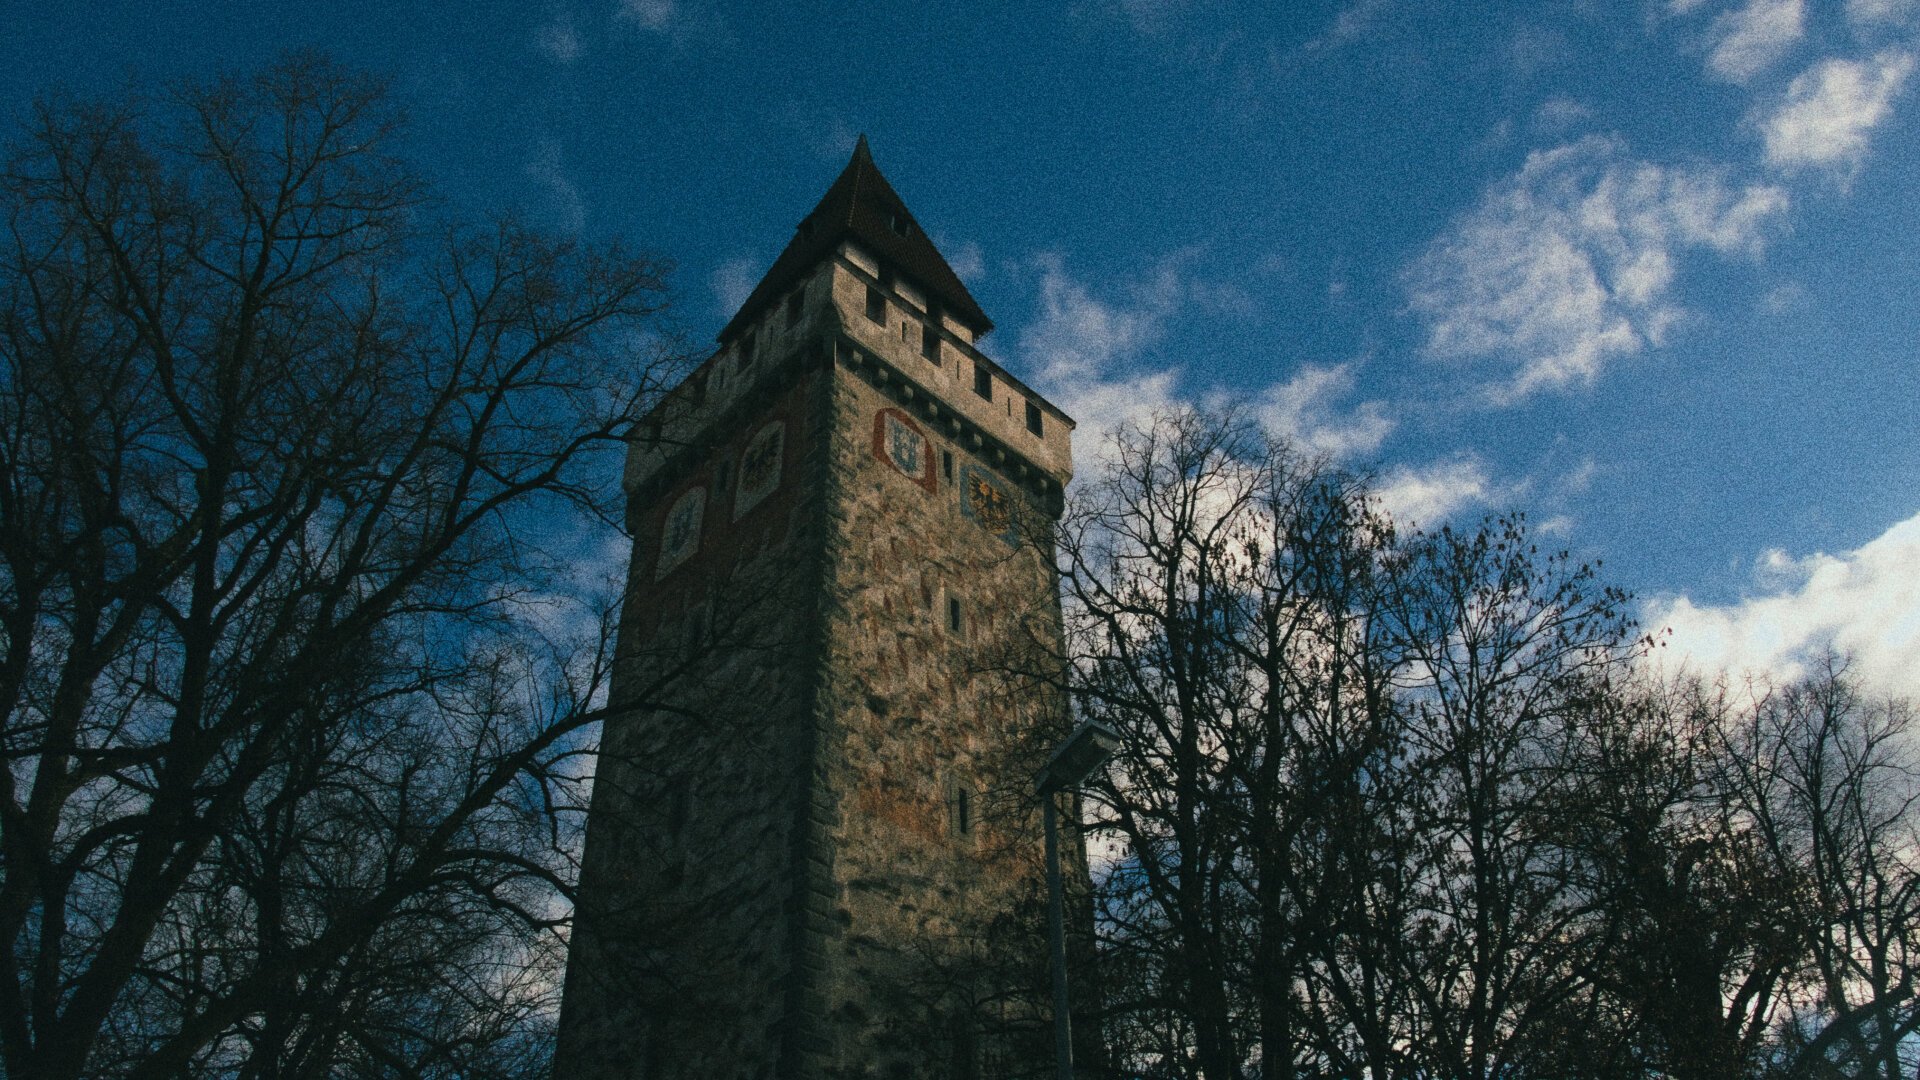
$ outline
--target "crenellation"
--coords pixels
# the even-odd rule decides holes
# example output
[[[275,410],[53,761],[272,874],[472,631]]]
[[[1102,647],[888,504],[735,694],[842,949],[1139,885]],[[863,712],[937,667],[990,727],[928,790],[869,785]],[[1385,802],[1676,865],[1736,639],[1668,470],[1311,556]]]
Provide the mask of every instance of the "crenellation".
[[[639,431],[625,474],[635,543],[614,698],[635,704],[607,722],[588,839],[557,1066],[565,1075],[730,1078],[1013,1074],[1045,1054],[1032,1017],[1045,990],[977,965],[983,949],[1032,950],[1021,920],[1039,886],[1035,808],[1003,794],[1027,783],[1029,722],[984,664],[1024,624],[1058,635],[1059,604],[1046,536],[1071,472],[1071,420],[979,352],[974,343],[989,324],[873,168],[863,145],[706,360]],[[668,709],[640,707],[633,688],[650,685],[692,637],[718,643]],[[988,377],[992,400],[974,394],[976,364]],[[1029,429],[1026,402],[1045,416],[1039,434]]]
[[[840,310],[842,331],[886,371],[882,378],[895,379],[956,417],[972,423],[1062,483],[1071,473],[1071,433],[1075,421],[975,348],[971,341],[957,336],[943,340],[943,360],[938,364],[921,354],[917,339],[903,338],[896,328],[900,324],[893,306],[899,297],[879,278],[850,261],[833,265],[832,300]],[[876,324],[865,316],[867,289],[879,288],[889,301],[886,321]],[[992,381],[994,398],[984,400],[970,391],[976,367],[983,367]],[[1033,403],[1049,419],[1038,436],[1028,429],[1023,403]],[[912,325],[919,326],[922,318],[915,314]],[[1016,416],[1015,401],[1023,404]]]

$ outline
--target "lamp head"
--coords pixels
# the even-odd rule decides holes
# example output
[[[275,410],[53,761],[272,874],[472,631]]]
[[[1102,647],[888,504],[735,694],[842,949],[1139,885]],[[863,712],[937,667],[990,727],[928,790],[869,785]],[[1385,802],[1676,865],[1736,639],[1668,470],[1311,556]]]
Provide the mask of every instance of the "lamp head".
[[[1042,796],[1080,786],[1120,748],[1121,740],[1117,732],[1103,724],[1090,720],[1082,723],[1060,744],[1036,778],[1036,792]]]

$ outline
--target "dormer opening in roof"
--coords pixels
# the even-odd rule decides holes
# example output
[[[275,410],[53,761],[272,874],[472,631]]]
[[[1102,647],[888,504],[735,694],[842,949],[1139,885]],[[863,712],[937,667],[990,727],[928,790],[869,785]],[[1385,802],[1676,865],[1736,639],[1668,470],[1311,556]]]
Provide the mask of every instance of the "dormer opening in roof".
[[[849,162],[810,213],[800,221],[787,246],[718,337],[723,346],[731,343],[821,264],[838,256],[842,243],[849,242],[872,258],[886,287],[896,280],[908,283],[931,305],[935,305],[973,341],[989,332],[993,325],[875,164],[864,135],[857,142]]]

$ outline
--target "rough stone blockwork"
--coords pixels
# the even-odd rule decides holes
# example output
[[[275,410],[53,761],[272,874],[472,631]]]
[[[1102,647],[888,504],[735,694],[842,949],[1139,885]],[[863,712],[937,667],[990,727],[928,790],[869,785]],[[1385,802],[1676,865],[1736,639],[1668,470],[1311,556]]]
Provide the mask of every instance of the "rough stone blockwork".
[[[1006,675],[1007,659],[1058,644],[1059,604],[1047,535],[1070,471],[1070,420],[976,350],[986,320],[872,164],[864,145],[722,337],[722,348],[665,402],[632,452],[627,477],[635,539],[614,699],[627,708],[606,724],[591,814],[556,1068],[565,1078],[986,1077],[1028,1074],[1047,1054],[1038,821],[1027,790],[1037,756],[1066,722],[1059,700]]]

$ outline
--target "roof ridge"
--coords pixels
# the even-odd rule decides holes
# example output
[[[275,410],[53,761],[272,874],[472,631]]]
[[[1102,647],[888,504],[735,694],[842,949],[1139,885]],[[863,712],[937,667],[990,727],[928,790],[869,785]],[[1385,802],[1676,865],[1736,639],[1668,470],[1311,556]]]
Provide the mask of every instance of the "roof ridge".
[[[865,135],[863,131],[858,135],[855,147],[846,170],[852,173],[852,189],[847,203],[846,220],[842,223],[850,227],[853,222],[853,216],[864,186],[865,174],[870,171],[878,173]]]
[[[940,308],[973,331],[976,337],[993,329],[990,321],[875,163],[864,132],[859,135],[848,163],[808,215],[802,219],[789,242],[744,303],[717,336],[723,344],[788,290],[800,277],[834,253],[843,239],[850,239],[939,302]]]

